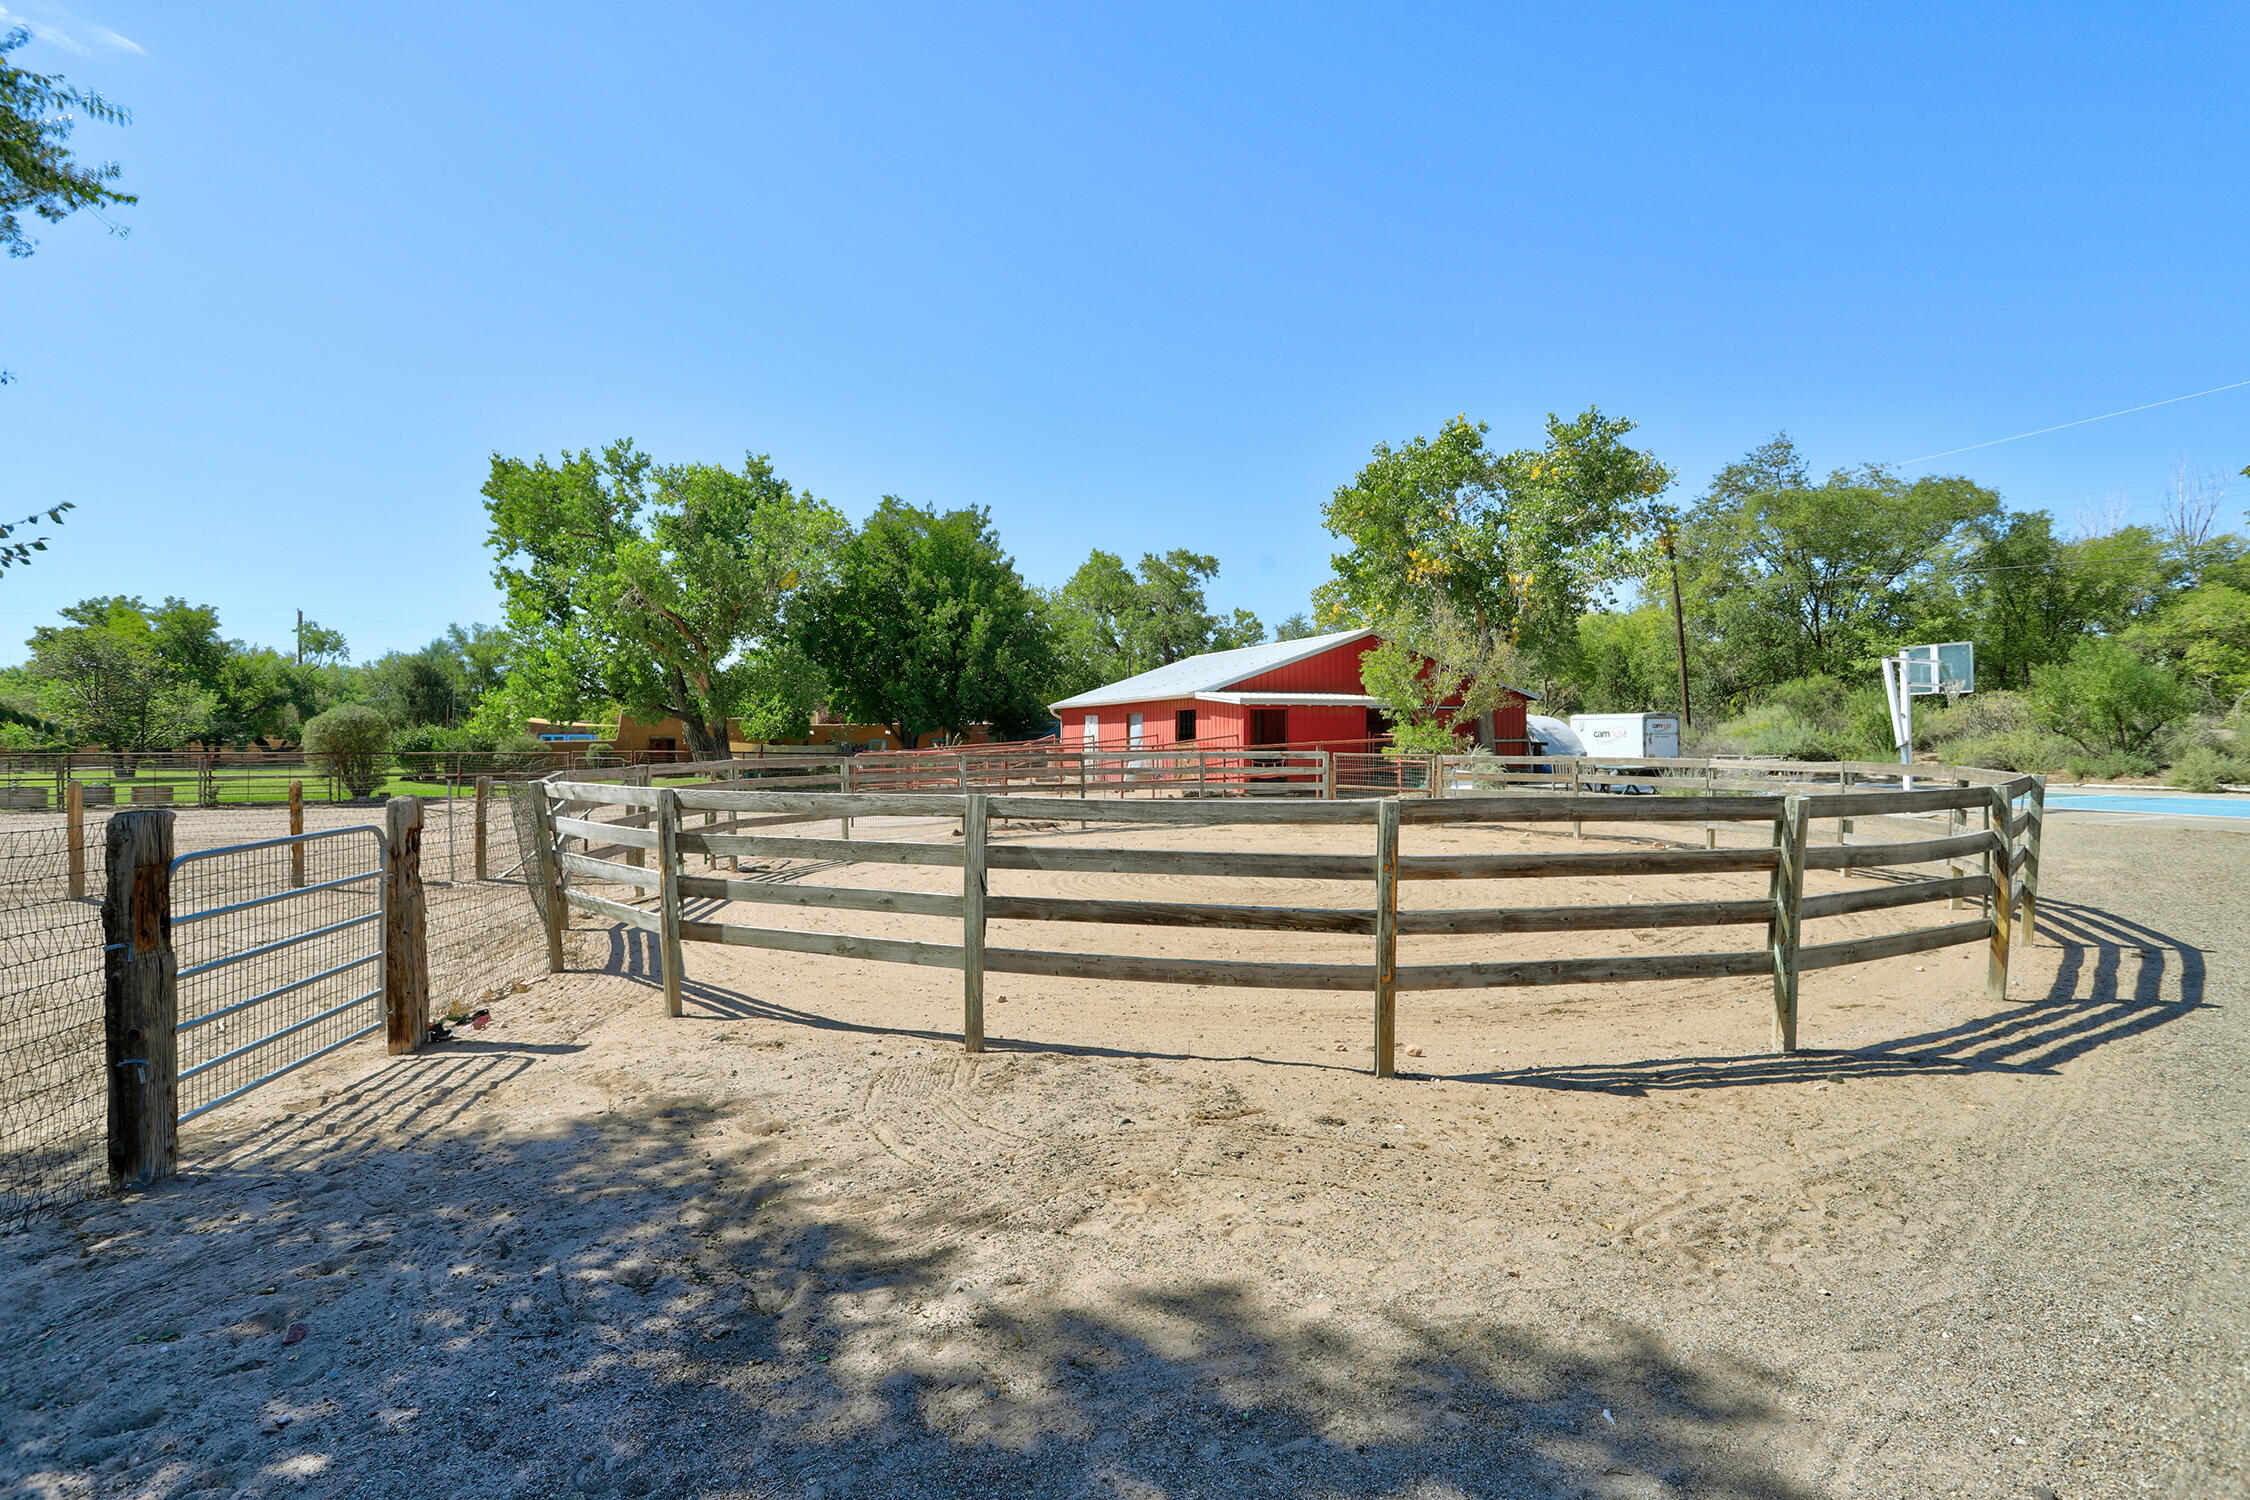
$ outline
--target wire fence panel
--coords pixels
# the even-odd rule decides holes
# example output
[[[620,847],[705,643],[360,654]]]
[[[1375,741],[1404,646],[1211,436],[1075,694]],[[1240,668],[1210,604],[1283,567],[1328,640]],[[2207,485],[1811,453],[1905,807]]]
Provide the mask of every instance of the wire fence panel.
[[[242,1095],[249,1089],[382,1027],[384,866],[382,834],[371,827],[353,827],[182,854],[175,858],[172,884],[174,948],[178,974],[179,1110],[183,1122]]]
[[[527,786],[495,783],[485,818],[485,880],[476,879],[476,823],[474,798],[426,801],[422,863],[433,1013],[460,1017],[547,970],[541,891],[529,862],[536,836],[525,831],[531,792]]]
[[[107,1184],[101,894],[106,884],[103,819],[88,817],[77,861],[73,861],[67,831],[60,817],[12,819],[0,833],[0,1230],[18,1226],[33,1212],[93,1196]],[[72,898],[74,882],[87,893],[84,899]],[[83,879],[72,881],[74,863]]]

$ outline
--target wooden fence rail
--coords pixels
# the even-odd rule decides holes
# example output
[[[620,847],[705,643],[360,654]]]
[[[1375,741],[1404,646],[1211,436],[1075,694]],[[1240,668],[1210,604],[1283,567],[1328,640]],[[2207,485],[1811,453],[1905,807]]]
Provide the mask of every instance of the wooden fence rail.
[[[1688,763],[1699,778],[1660,796],[1632,792],[1575,767],[1569,790],[1460,793],[1450,757],[1429,762],[1430,796],[1354,799],[1338,794],[1331,763],[1321,768],[1325,796],[1278,802],[1228,794],[1132,800],[1021,795],[1014,772],[1051,770],[1017,749],[995,779],[1010,790],[984,790],[994,766],[961,758],[947,790],[872,790],[860,764],[792,770],[833,770],[835,790],[744,786],[731,762],[658,769],[596,780],[579,773],[551,778],[534,801],[541,842],[533,863],[547,887],[551,966],[561,967],[561,930],[571,909],[657,935],[667,1013],[679,1015],[683,944],[706,943],[960,970],[965,1048],[983,1048],[985,976],[998,973],[1134,982],[1370,992],[1377,1074],[1392,1072],[1398,992],[1770,976],[1775,1050],[1796,1049],[1800,974],[1969,943],[1988,945],[1990,994],[2005,996],[2008,937],[2020,893],[2027,933],[2033,918],[2043,787],[2038,778],[1913,767],[1919,787],[1894,786],[1902,767],[1764,766],[1752,792],[1718,791],[1713,762]],[[1287,962],[1054,951],[986,945],[989,921],[1322,933],[1372,939],[1368,962]],[[1767,894],[1697,901],[1401,910],[1401,881],[1564,879],[1683,874],[1765,874]],[[1322,907],[998,893],[988,887],[993,870],[1361,883],[1372,897],[1364,906]],[[1524,853],[1402,854],[1403,826],[1638,824],[1675,838],[1684,825],[1764,825],[1764,847],[1666,847]],[[1399,938],[1762,926],[1764,943],[1732,951],[1399,963]],[[1219,851],[991,842],[993,824],[1055,822],[1183,829],[1237,825],[1370,829],[1370,852]],[[863,936],[686,918],[683,901],[940,918],[961,923],[958,944]],[[687,869],[699,855],[707,866],[742,858],[961,869],[959,893],[782,883]],[[1981,898],[1987,909],[1973,920],[1825,943],[1805,940],[1807,921]],[[1936,836],[1829,845],[1814,838],[1813,824],[1857,817],[1931,827]],[[1890,869],[1943,863],[1947,873],[1807,896],[1808,870]],[[848,836],[854,818],[954,823],[942,842]],[[843,837],[726,830],[835,821]],[[622,886],[654,909],[583,889],[591,882]],[[1992,826],[1962,831],[1971,810]],[[1080,767],[1114,753],[1078,752]]]

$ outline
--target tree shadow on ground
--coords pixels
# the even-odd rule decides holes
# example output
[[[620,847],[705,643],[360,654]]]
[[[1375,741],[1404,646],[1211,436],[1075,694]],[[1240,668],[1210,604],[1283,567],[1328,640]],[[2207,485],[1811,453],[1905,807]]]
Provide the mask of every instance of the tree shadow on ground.
[[[2203,1007],[2207,973],[2203,951],[2193,944],[2093,907],[2047,901],[2039,908],[2039,940],[2063,950],[2057,974],[2044,995],[2009,1009],[1855,1049],[1801,1049],[1795,1053],[1739,1057],[1675,1057],[1610,1064],[1532,1068],[1461,1075],[1458,1081],[1640,1095],[1666,1090],[1726,1088],[1830,1080],[1993,1073],[2052,1074],[2089,1051],[2170,1024]]]
[[[739,1497],[1231,1496],[1614,1497],[1697,1494],[1788,1500],[1811,1495],[1769,1462],[1779,1376],[1720,1356],[1676,1354],[1654,1330],[1598,1319],[1572,1334],[1489,1315],[1431,1316],[1385,1298],[1328,1313],[1243,1282],[1156,1270],[1070,1297],[1052,1289],[1068,1242],[968,1202],[974,1181],[938,1182],[909,1200],[792,1178],[777,1138],[703,1098],[659,1091],[548,1122],[511,1122],[503,1089],[532,1059],[439,1056],[402,1061],[350,1097],[224,1150],[188,1183],[88,1209],[18,1242],[17,1326],[44,1337],[15,1363],[1,1473],[33,1493],[167,1496],[228,1494]]]

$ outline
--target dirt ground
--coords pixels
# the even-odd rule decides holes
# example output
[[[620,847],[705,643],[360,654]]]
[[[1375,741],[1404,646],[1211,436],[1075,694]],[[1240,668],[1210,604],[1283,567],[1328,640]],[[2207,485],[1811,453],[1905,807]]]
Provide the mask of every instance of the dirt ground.
[[[1802,1053],[1768,1056],[1769,997],[1748,981],[1401,996],[1402,1080],[1369,1079],[1367,997],[991,978],[988,1054],[961,1054],[957,974],[691,946],[686,1018],[665,1019],[641,937],[597,930],[575,940],[585,966],[498,1004],[494,1024],[414,1060],[352,1050],[188,1131],[185,1182],[64,1212],[0,1243],[2,1478],[32,1496],[254,1495],[1388,1497],[2220,1496],[2250,1494],[2250,1119],[2243,975],[2250,839],[2064,815],[2051,820],[2041,936],[2015,955],[2011,1004],[1985,1002],[1983,951],[1968,948],[1806,976]],[[1364,958],[1365,938],[1041,928],[1045,946],[1255,958]],[[1400,960],[1757,946],[1759,929],[1411,941]],[[1719,895],[1712,878],[1591,888],[1413,883],[1409,903],[1520,904]],[[946,923],[736,905],[727,919],[946,939]],[[1349,904],[1365,890],[1190,880],[1183,898]],[[1408,829],[1406,850],[1559,847],[1555,836]],[[1942,907],[1819,923],[1810,940],[1950,919]],[[944,889],[945,872],[844,867],[818,877]],[[997,890],[1108,891],[1101,877],[998,875]]]

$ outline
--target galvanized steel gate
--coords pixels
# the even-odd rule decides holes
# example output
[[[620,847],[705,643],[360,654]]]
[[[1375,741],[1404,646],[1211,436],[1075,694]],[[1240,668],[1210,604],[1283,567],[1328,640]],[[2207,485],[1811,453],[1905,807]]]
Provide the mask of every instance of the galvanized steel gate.
[[[178,1119],[183,1122],[243,1096],[265,1083],[382,1028],[387,846],[382,830],[364,824],[191,852],[172,860],[173,926],[177,968]]]

